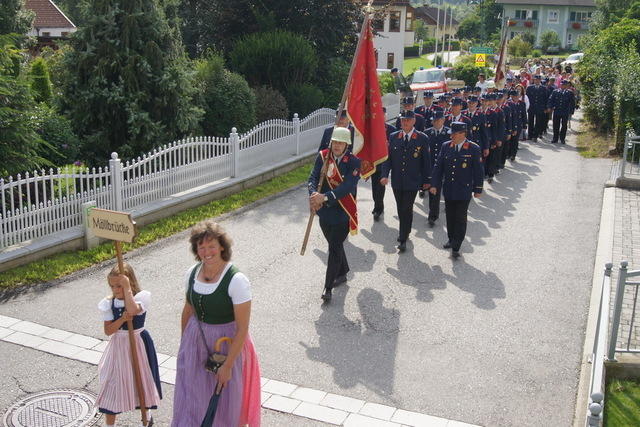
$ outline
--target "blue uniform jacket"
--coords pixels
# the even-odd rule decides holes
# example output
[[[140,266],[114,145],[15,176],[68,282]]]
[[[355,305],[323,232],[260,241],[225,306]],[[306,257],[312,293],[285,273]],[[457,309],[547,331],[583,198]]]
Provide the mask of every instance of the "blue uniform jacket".
[[[420,114],[415,113],[415,121],[414,128],[419,131],[423,132],[425,128],[425,118]],[[397,129],[401,129],[401,120],[399,116],[396,120],[395,124],[395,128]]]
[[[482,193],[484,174],[484,169],[480,147],[472,141],[466,140],[462,145],[460,151],[457,151],[455,145],[450,141],[443,143],[432,174],[431,185],[436,188],[441,189],[444,196],[445,200],[468,200],[472,197],[472,193]]]
[[[504,142],[504,136],[506,131],[505,120],[505,115],[501,107],[496,107],[494,110],[495,115],[496,115],[494,131],[494,136],[496,141],[500,141]]]
[[[543,112],[547,107],[548,93],[546,87],[539,85],[529,85],[526,90],[526,94],[529,99],[530,104],[529,111],[535,113],[539,113]]]
[[[479,109],[477,109],[472,113],[467,109],[467,114],[471,120],[471,136],[469,139],[476,143],[480,146],[481,150],[489,149],[489,140],[488,129],[486,125],[486,121],[487,119],[486,114]]]
[[[520,101],[516,102],[510,101],[509,103],[512,110],[512,130],[518,132],[518,135],[522,129],[526,128],[527,120],[526,109],[526,105],[524,101]]]
[[[331,140],[331,137],[333,132],[334,126],[327,127],[324,131],[318,151],[321,151],[329,148],[329,144]],[[350,151],[351,146],[353,145],[354,137],[354,129],[350,124],[348,128],[349,128],[351,132],[351,141],[352,145],[346,148]]]
[[[510,136],[513,129],[513,111],[511,107],[508,103],[503,103],[500,107],[504,115],[505,125],[505,129],[504,133],[505,137],[501,140],[505,141],[507,135]]]
[[[430,154],[431,170],[432,171],[443,143],[446,141],[450,140],[449,127],[444,126],[439,132],[433,126],[425,131],[426,137],[427,135]]]
[[[314,167],[308,179],[308,189],[309,195],[315,192],[322,193],[328,197],[328,201],[324,203],[323,207],[317,211],[319,218],[329,224],[341,224],[349,221],[349,217],[337,201],[350,193],[355,197],[356,193],[357,184],[360,178],[360,159],[348,152],[346,152],[337,166],[344,181],[332,191],[325,177],[321,191],[317,189],[323,163],[322,153],[319,153],[316,159]]]
[[[404,140],[405,135],[404,131],[399,131],[391,134],[389,142],[388,159],[382,164],[381,173],[381,178],[387,178],[391,172],[391,183],[393,189],[407,191],[418,190],[422,188],[424,184],[428,184],[431,171],[431,165],[428,140],[425,134],[414,129],[412,136],[406,144]]]
[[[575,97],[572,91],[560,89],[553,90],[554,91],[549,99],[548,108],[554,108],[554,116],[563,117],[567,117],[573,113],[575,109]]]

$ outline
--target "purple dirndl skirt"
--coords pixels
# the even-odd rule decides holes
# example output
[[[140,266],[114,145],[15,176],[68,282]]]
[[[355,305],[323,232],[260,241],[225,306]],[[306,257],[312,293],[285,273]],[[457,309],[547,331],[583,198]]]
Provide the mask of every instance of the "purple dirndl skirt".
[[[208,356],[196,318],[192,316],[189,320],[182,337],[177,360],[177,367],[173,411],[172,427],[199,427],[204,419],[210,399],[215,390],[216,380],[215,375],[205,369],[205,362]],[[221,393],[214,421],[213,427],[234,427],[239,426],[243,396],[242,357],[238,356],[232,369],[232,377]],[[212,352],[216,340],[221,337],[234,337],[236,333],[236,323],[232,322],[224,324],[213,325],[200,322],[204,333],[208,349]],[[221,349],[222,354],[228,354],[229,348],[228,344],[224,343]]]

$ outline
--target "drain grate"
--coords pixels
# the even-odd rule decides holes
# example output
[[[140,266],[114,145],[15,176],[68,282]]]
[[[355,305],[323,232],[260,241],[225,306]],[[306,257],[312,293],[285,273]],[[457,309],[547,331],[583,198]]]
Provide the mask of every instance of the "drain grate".
[[[30,395],[18,401],[8,409],[3,418],[5,427],[70,427],[91,426],[96,424],[100,418],[94,405],[95,396],[87,391],[64,389],[45,391]]]

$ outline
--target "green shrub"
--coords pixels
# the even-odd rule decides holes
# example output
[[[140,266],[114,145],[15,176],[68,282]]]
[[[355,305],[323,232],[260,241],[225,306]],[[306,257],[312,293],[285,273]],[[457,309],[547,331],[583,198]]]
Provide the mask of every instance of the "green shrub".
[[[34,121],[35,129],[42,139],[52,147],[54,151],[47,153],[48,160],[57,165],[62,165],[72,163],[77,160],[79,160],[80,144],[78,137],[73,131],[71,122],[65,117],[57,113],[54,108],[50,107],[45,104],[40,104],[35,108],[34,115]]]
[[[508,53],[513,56],[520,57],[524,57],[528,56],[532,49],[532,45],[521,38],[521,36],[517,36],[508,42]]]
[[[413,46],[408,46],[404,47],[404,57],[407,58],[414,57],[418,57],[419,55],[419,46],[417,45],[411,45]]]
[[[534,46],[536,41],[536,37],[534,33],[532,32],[524,32],[519,34],[519,37],[524,41],[532,46]]]
[[[543,52],[547,52],[550,46],[560,46],[561,42],[557,32],[552,30],[548,30],[541,34],[540,42]]]
[[[252,86],[267,85],[287,94],[290,86],[297,86],[310,82],[317,71],[318,60],[313,46],[303,36],[286,31],[278,30],[272,32],[256,33],[248,35],[238,41],[229,55],[231,69],[243,75]]]
[[[255,100],[256,122],[259,123],[272,119],[288,119],[289,115],[286,99],[284,97],[278,90],[265,86],[260,86],[253,89]]]
[[[464,63],[462,64],[456,64],[454,68],[454,75],[455,79],[464,81],[466,85],[474,86],[478,79],[478,74],[483,73],[488,77],[490,76],[491,72],[489,68],[485,67],[477,67],[474,65]]]
[[[542,52],[538,49],[534,49],[532,52],[532,57],[535,58],[540,58],[542,56]]]
[[[317,87],[308,83],[289,86],[289,89],[286,94],[287,102],[291,114],[298,113],[300,118],[304,118],[310,113],[323,106],[324,97],[322,91]]]
[[[350,68],[350,64],[342,58],[332,58],[327,61],[323,67],[323,72],[317,74],[317,85],[321,90],[324,96],[324,106],[328,106],[332,108],[340,103],[344,91]]]
[[[50,103],[52,96],[52,88],[48,70],[45,61],[41,58],[37,58],[32,62],[30,71],[31,89],[35,102],[41,102]]]
[[[223,136],[228,135],[232,127],[236,127],[239,132],[244,132],[256,124],[255,113],[255,95],[244,78],[240,75],[229,71],[224,68],[224,60],[219,56],[211,53],[196,62],[196,82],[200,90],[200,95],[205,114],[200,124],[202,131],[206,136]]]
[[[393,77],[390,73],[385,73],[378,76],[379,83],[380,89],[380,93],[383,95],[387,93],[396,93]]]

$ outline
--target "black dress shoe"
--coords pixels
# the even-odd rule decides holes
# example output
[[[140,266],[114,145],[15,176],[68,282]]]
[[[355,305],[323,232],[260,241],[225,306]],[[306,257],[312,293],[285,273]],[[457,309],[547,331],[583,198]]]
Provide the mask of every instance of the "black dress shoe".
[[[379,221],[380,215],[381,217],[382,212],[374,212],[373,214],[373,218],[375,222]]]
[[[401,241],[399,245],[398,246],[398,250],[400,253],[404,253],[406,250],[406,241]]]
[[[400,242],[403,240],[399,237],[398,236],[396,240],[398,241],[396,242]]]
[[[424,198],[425,194],[425,191],[423,190],[419,190],[418,196],[421,198]]]
[[[451,242],[449,241],[444,244],[443,243],[443,248],[446,249],[450,249],[452,246]]]
[[[334,285],[337,286],[341,285],[347,282],[347,275],[340,275],[342,276],[338,276],[334,281]]]
[[[561,144],[565,144],[567,143],[563,140],[561,140],[560,142]]]
[[[493,177],[489,177],[487,180],[488,183],[492,183],[493,181]]]
[[[332,290],[329,288],[325,288],[321,297],[322,300],[326,301],[330,301],[332,297]]]
[[[452,253],[452,257],[455,259],[459,258],[461,255],[459,251],[453,250]]]
[[[435,225],[435,220],[431,219],[428,219],[428,223],[429,227],[433,228]]]

